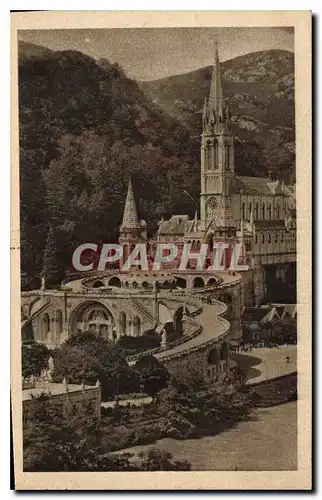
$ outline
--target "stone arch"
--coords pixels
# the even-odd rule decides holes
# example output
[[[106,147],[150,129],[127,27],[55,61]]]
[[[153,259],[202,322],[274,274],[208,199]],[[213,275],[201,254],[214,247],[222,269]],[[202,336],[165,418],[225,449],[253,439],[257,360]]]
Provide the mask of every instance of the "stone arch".
[[[232,320],[233,318],[233,306],[234,302],[233,297],[231,294],[227,293],[222,293],[218,298],[219,301],[225,303],[227,306],[227,310],[226,315],[227,319]]]
[[[113,333],[116,324],[114,316],[111,310],[104,304],[96,300],[88,300],[78,305],[71,311],[69,325],[69,331],[71,334],[78,331],[90,331],[96,334],[101,335],[113,341]]]
[[[211,349],[208,355],[207,361],[207,365],[216,365],[219,363],[220,359],[220,353],[216,346],[215,347]]]
[[[204,279],[201,277],[195,277],[193,280],[193,288],[203,288],[205,285]]]
[[[119,316],[119,321],[120,335],[126,335],[126,313],[122,311]]]
[[[95,281],[92,286],[94,288],[100,288],[105,286],[104,282],[100,280],[95,280]]]
[[[55,319],[56,325],[56,341],[59,341],[60,339],[60,335],[62,334],[63,330],[63,315],[61,310],[59,309],[57,310],[56,311]]]
[[[212,286],[216,285],[217,281],[215,278],[210,278],[207,282],[207,286]]]
[[[185,288],[187,287],[187,283],[186,279],[179,277],[175,277],[176,281],[176,285],[180,288],[186,289]]]
[[[220,353],[220,360],[225,361],[228,359],[229,353],[229,347],[227,343],[225,342],[223,342],[221,346]]]
[[[120,288],[121,286],[121,281],[119,277],[115,276],[111,277],[113,278],[110,278],[109,282],[109,286],[117,287]]]
[[[176,335],[181,336],[182,336],[183,332],[183,306],[181,306],[175,311],[173,323],[174,323],[174,328]]]
[[[159,302],[158,305],[158,311],[159,321],[162,325],[163,324],[170,322],[173,322],[173,316],[172,312],[166,304],[162,302]]]
[[[44,313],[42,320],[42,332],[41,338],[43,341],[47,341],[47,337],[50,330],[50,319],[48,313]]]
[[[140,334],[141,324],[141,320],[139,316],[135,316],[133,320],[133,336],[138,337]]]
[[[219,370],[220,358],[220,354],[217,348],[215,347],[213,348],[212,348],[208,354],[206,366],[207,374],[207,378],[211,381],[216,381]]]

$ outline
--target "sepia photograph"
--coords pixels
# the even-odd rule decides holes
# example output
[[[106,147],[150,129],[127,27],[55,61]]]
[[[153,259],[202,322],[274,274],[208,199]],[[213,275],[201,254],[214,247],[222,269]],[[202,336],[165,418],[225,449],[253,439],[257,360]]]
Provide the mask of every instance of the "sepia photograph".
[[[12,227],[15,269],[13,277],[12,305],[15,309],[12,334],[12,398],[19,415],[14,417],[15,469],[22,485],[27,472],[52,489],[84,488],[73,483],[74,473],[118,473],[118,489],[127,489],[121,472],[133,472],[133,482],[140,472],[149,472],[149,489],[246,488],[242,473],[248,473],[250,490],[253,475],[256,489],[310,488],[310,339],[311,144],[307,135],[299,142],[303,127],[310,136],[310,102],[303,101],[298,63],[310,69],[310,14],[303,12],[287,25],[287,12],[266,22],[263,12],[257,24],[225,23],[224,13],[214,15],[212,23],[119,25],[110,21],[98,25],[49,23],[51,13],[43,13],[44,22],[28,27],[33,15],[13,14],[13,111],[15,152],[13,163],[14,205]],[[295,51],[297,27],[302,21],[304,56]],[[185,472],[167,487],[158,472]],[[70,473],[69,480],[49,483],[60,472]],[[219,486],[223,472],[236,479]],[[210,472],[209,480],[197,483],[200,472]],[[99,479],[96,486],[88,481],[88,489],[102,488]],[[300,471],[304,474],[302,482],[296,480]]]

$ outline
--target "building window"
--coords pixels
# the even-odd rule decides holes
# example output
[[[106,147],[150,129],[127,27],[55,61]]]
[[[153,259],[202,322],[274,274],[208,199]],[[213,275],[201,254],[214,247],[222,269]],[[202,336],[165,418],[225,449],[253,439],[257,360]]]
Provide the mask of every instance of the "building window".
[[[268,210],[268,219],[271,220],[272,210],[271,211],[271,206],[269,203]]]
[[[271,234],[269,234],[268,237],[268,241],[270,244],[271,240]]]
[[[228,171],[230,163],[230,144],[227,144],[226,147],[226,154],[225,163],[225,167]]]
[[[242,219],[245,219],[245,204],[243,201],[242,206]]]
[[[285,241],[284,240],[284,236],[285,235],[281,234],[281,242]]]
[[[264,221],[265,217],[265,205],[263,202],[262,207],[262,218]]]
[[[278,203],[276,210],[277,220],[281,219],[280,218],[280,206]]]
[[[262,234],[262,243],[264,243],[265,239],[264,234]]]
[[[250,201],[249,206],[249,216],[250,218],[250,214],[252,213],[252,204]]]
[[[259,217],[259,207],[258,203],[256,203],[255,208],[255,219],[257,220]]]
[[[275,234],[275,241],[277,244],[278,240],[278,234]]]
[[[258,236],[256,233],[255,238],[255,243],[258,243]]]

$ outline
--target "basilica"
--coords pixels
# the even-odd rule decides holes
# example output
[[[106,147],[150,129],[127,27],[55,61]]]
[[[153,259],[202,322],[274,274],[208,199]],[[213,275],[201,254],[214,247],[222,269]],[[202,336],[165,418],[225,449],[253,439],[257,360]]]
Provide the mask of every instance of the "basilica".
[[[231,244],[242,243],[244,263],[249,266],[249,270],[243,273],[244,289],[244,301],[246,305],[257,305],[265,298],[267,290],[267,282],[272,274],[283,280],[290,280],[295,289],[296,233],[296,196],[295,185],[287,185],[282,182],[265,177],[238,176],[235,171],[234,145],[229,108],[224,101],[218,52],[216,47],[209,97],[205,99],[202,118],[201,151],[201,166],[200,217],[197,212],[192,220],[186,214],[174,215],[168,220],[159,220],[157,233],[150,243],[157,242],[191,243],[196,252],[202,243],[225,242]],[[130,180],[119,241],[123,246],[125,258],[134,243],[147,241],[146,223],[138,217],[132,186]]]
[[[258,312],[260,304],[267,304],[268,288],[282,289],[284,283],[293,279],[293,287],[295,291],[296,233],[296,210],[295,187],[262,177],[247,177],[235,175],[234,141],[229,110],[224,103],[218,53],[216,49],[210,92],[204,103],[201,142],[201,178],[200,209],[191,220],[186,214],[173,215],[169,220],[159,220],[157,233],[149,238],[146,223],[139,216],[130,178],[119,237],[124,262],[138,242],[146,245],[148,256],[152,262],[158,243],[175,243],[178,248],[188,243],[191,252],[197,253],[203,243],[207,243],[213,254],[218,242],[231,247],[238,243],[242,249],[239,263],[245,268],[237,272],[230,269],[224,253],[222,268],[217,272],[207,268],[200,270],[192,265],[182,269],[173,261],[158,270],[145,270],[135,265],[128,269],[110,268],[100,271],[90,270],[69,278],[56,290],[47,290],[45,284],[40,289],[22,292],[21,297],[22,336],[26,339],[32,339],[54,348],[64,343],[73,333],[94,332],[103,336],[111,342],[116,342],[124,335],[136,337],[152,331],[160,338],[160,346],[128,357],[128,363],[134,363],[141,355],[152,354],[165,364],[170,373],[182,379],[201,377],[209,384],[224,378],[230,369],[229,349],[242,344],[242,319],[245,310]],[[293,303],[283,296],[281,300],[270,299],[272,303]]]

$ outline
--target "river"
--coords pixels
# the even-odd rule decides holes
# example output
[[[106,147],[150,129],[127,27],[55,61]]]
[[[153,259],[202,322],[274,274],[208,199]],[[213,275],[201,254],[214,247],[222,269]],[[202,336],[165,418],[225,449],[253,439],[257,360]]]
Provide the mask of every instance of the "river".
[[[192,439],[182,441],[169,438],[163,439],[152,445],[138,446],[126,449],[127,452],[145,451],[154,447],[171,452],[174,458],[178,460],[186,459],[190,462],[192,470],[295,470],[297,466],[297,402],[290,402],[269,408],[256,409],[252,420],[239,423],[234,427],[215,436]]]

